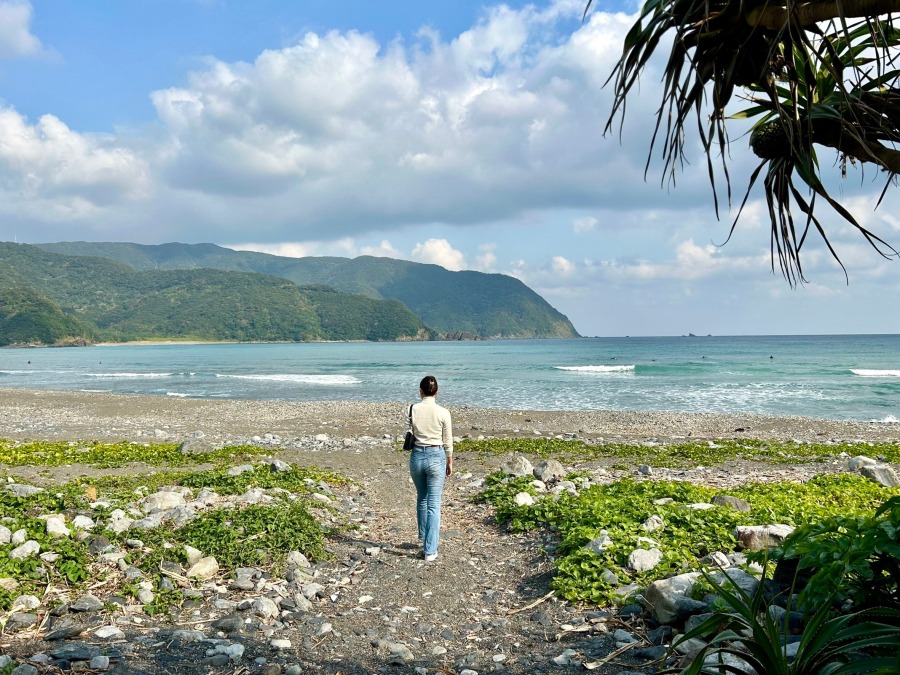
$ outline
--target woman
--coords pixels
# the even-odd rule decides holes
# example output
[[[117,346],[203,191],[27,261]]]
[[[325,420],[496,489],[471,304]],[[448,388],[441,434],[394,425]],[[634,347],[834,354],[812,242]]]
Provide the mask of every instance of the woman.
[[[441,497],[445,479],[453,473],[453,444],[451,416],[448,410],[436,403],[438,384],[435,377],[429,375],[421,380],[419,394],[421,401],[411,406],[411,429],[415,438],[415,443],[410,456],[409,468],[417,493],[417,513],[418,535],[423,544],[423,555],[426,562],[436,561],[439,541]]]

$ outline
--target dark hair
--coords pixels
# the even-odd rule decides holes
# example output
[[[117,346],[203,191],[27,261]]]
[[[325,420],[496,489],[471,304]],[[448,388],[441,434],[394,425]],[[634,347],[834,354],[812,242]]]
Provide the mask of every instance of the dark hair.
[[[420,389],[425,396],[435,396],[438,391],[438,384],[436,379],[433,375],[428,375],[423,378],[420,383]]]

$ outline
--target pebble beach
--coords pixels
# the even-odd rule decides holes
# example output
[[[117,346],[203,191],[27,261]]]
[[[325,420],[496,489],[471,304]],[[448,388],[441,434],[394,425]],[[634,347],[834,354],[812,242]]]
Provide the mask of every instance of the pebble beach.
[[[149,437],[183,439],[201,432],[212,443],[244,443],[256,436],[271,434],[286,437],[325,433],[343,437],[402,435],[405,402],[390,403],[217,400],[25,389],[0,389],[0,436],[19,439],[58,439],[137,440]],[[886,441],[900,440],[900,424],[741,414],[610,411],[529,411],[459,407],[452,409],[455,437],[499,436],[504,437],[573,434],[583,438],[608,441],[737,438],[816,441],[837,440]]]

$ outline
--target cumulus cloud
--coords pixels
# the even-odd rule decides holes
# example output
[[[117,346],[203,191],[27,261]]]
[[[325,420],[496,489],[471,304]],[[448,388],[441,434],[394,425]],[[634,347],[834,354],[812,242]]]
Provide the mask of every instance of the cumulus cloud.
[[[578,218],[573,221],[573,229],[575,233],[582,233],[591,231],[595,229],[599,226],[599,220],[595,217],[589,216],[587,217]]]
[[[551,266],[552,270],[557,274],[564,277],[572,275],[576,270],[575,264],[562,256],[554,256],[552,259]]]
[[[481,244],[478,248],[479,252],[476,257],[475,270],[485,272],[494,272],[497,264],[497,257],[495,252],[496,248],[495,244],[490,243],[488,244]]]
[[[112,136],[82,134],[74,131],[54,115],[43,115],[34,125],[12,108],[0,108],[0,201],[0,212],[15,220],[65,221],[94,217],[108,209],[146,198],[150,188],[151,178],[147,163],[133,150],[121,144]]]
[[[412,252],[412,257],[414,261],[439,265],[451,271],[458,271],[466,268],[467,266],[463,253],[453,248],[449,241],[445,239],[429,239],[423,243],[417,243]]]
[[[32,16],[32,5],[25,0],[1,0],[0,5],[0,60],[39,55],[43,50],[41,41],[31,33],[30,25]]]

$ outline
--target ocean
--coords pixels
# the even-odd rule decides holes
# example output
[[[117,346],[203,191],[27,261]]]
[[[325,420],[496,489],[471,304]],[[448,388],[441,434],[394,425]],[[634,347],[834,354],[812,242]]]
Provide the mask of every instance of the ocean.
[[[754,413],[900,423],[900,335],[850,335],[842,336],[648,337],[458,342],[250,344],[178,344],[99,346],[83,348],[0,349],[0,387],[73,390],[175,397],[398,402],[414,400],[421,376],[434,373],[441,385],[441,401],[446,405],[525,410],[631,410]]]

